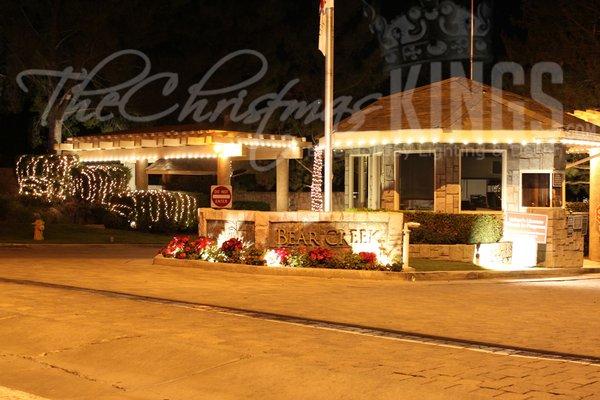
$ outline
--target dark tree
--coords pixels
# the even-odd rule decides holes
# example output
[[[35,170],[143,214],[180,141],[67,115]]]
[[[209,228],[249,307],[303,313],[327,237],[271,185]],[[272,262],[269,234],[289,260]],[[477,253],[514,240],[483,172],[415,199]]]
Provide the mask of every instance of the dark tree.
[[[562,102],[567,110],[591,108],[600,108],[600,69],[597,64],[600,59],[600,0],[555,0],[551,2],[544,0],[523,0],[522,15],[516,22],[519,28],[523,30],[525,36],[504,36],[509,60],[518,62],[528,68],[538,62],[557,62],[564,70],[564,85],[548,85],[547,91]]]

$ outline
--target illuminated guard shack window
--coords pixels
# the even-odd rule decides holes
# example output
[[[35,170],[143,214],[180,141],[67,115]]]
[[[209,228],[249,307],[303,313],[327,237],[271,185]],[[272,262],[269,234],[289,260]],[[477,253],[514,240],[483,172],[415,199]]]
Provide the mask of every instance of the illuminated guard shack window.
[[[565,176],[559,173],[554,174],[547,172],[524,172],[522,175],[522,207],[562,207],[562,187]]]
[[[469,210],[498,211],[502,210],[502,201],[503,157],[501,153],[481,153],[477,151],[464,151],[461,156],[461,210]]]
[[[401,210],[434,210],[434,166],[435,158],[434,153],[430,152],[425,153],[397,153],[396,158],[396,190],[398,194],[400,207]]]

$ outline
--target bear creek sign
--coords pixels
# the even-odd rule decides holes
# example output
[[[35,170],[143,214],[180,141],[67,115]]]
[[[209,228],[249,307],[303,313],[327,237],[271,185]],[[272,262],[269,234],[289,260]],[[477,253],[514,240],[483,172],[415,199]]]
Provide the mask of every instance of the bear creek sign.
[[[387,234],[387,224],[381,223],[364,223],[366,222],[343,223],[317,222],[306,224],[289,222],[285,223],[271,223],[268,244],[274,247],[319,247],[344,248],[362,244],[382,244]]]
[[[390,257],[401,256],[402,244],[403,213],[389,212],[342,212],[322,213],[306,211],[288,212],[270,212],[211,209],[204,208],[199,210],[199,235],[211,237],[240,237],[263,248],[292,247],[304,247],[308,248],[321,247],[336,249],[360,249],[360,251],[378,248]]]

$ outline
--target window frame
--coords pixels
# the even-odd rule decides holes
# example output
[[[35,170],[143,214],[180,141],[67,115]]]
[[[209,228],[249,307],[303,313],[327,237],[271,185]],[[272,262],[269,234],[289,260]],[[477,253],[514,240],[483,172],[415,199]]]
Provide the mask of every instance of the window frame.
[[[480,211],[462,210],[462,202],[459,200],[459,213],[472,214],[489,214],[498,213],[498,214],[506,212],[508,208],[508,200],[507,196],[508,190],[508,149],[483,149],[471,147],[460,148],[459,161],[459,199],[462,199],[462,163],[463,153],[477,153],[475,152],[494,154],[501,154],[502,158],[502,168],[501,185],[502,189],[501,200],[501,210],[485,210]],[[522,199],[520,203],[522,205]],[[521,192],[521,187],[519,189]]]
[[[361,153],[357,154],[349,154],[349,166],[348,189],[348,208],[350,209],[354,208],[354,179],[354,174],[355,170],[354,165],[354,158],[358,158],[367,157],[367,179],[366,177],[367,194],[370,195],[368,188],[369,184],[370,176],[370,172],[369,172],[371,164],[372,163],[370,159],[371,154],[367,153]],[[369,200],[367,196],[367,205],[369,204]]]
[[[527,169],[528,170],[520,170],[519,178],[520,176],[519,185],[519,194],[520,192],[519,200],[519,209],[522,211],[527,212],[528,209],[533,208],[554,208],[552,206],[554,198],[552,183],[554,171],[553,169],[535,169],[531,170]],[[524,193],[523,188],[523,174],[549,174],[549,202],[550,206],[546,207],[542,206],[533,207],[529,207],[523,206],[523,197]]]
[[[376,210],[382,209],[381,201],[383,192],[381,182],[378,181],[385,172],[385,166],[384,151],[375,151],[370,156],[370,162],[368,166],[368,180],[367,184],[369,185],[367,204],[369,209]],[[379,174],[376,175],[375,167],[379,167]],[[376,158],[379,158],[379,162],[377,166]]]
[[[437,158],[438,158],[436,149],[420,149],[418,150],[395,150],[394,153],[394,210],[398,211],[402,211],[400,208],[400,198],[398,184],[397,180],[398,172],[398,155],[407,154],[433,154],[433,209],[429,212],[435,212],[437,209],[437,202],[435,193],[436,191],[437,162]]]

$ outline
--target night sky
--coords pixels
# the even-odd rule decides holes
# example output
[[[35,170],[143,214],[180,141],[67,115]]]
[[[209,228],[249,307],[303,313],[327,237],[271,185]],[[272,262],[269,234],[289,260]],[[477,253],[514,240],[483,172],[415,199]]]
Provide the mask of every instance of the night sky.
[[[3,149],[2,163],[10,164],[15,154],[27,151],[43,151],[44,127],[39,125],[39,115],[47,102],[48,94],[34,89],[25,94],[16,87],[14,80],[17,73],[27,68],[43,68],[61,70],[69,66],[91,69],[99,60],[118,50],[137,49],[148,55],[152,63],[152,73],[177,72],[179,79],[177,89],[169,96],[160,95],[162,84],[149,85],[129,102],[130,113],[142,115],[154,113],[175,102],[185,103],[190,85],[198,82],[210,67],[225,55],[240,49],[253,49],[263,54],[269,62],[269,70],[265,77],[249,89],[248,99],[255,98],[265,93],[279,90],[290,80],[297,78],[299,82],[289,93],[289,97],[310,102],[320,98],[323,88],[323,57],[317,50],[318,28],[318,1],[246,0],[175,0],[167,2],[155,0],[98,1],[63,1],[31,0],[18,2],[2,0],[0,4],[0,91],[0,120],[3,134],[10,144]],[[376,92],[387,94],[389,90],[388,74],[376,36],[370,32],[368,19],[363,15],[363,2],[359,0],[337,0],[336,8],[336,96],[348,95],[357,98]],[[493,3],[493,61],[510,59],[511,53],[506,45],[511,41],[526,43],[527,31],[519,21],[522,16],[522,3],[517,0],[502,0]],[[253,75],[258,67],[255,59],[240,60],[225,67],[210,80],[209,86],[216,88],[239,82]],[[97,88],[111,86],[132,76],[141,68],[139,60],[123,59],[120,63],[109,68],[95,84]],[[394,0],[370,0],[373,7],[389,21],[414,5],[431,3],[431,0],[400,1]],[[65,134],[74,135],[129,128],[136,125],[121,120],[111,124],[67,124]],[[298,132],[298,127],[289,123],[277,123],[269,127],[272,132]],[[320,123],[302,128],[303,136],[315,137],[320,134]],[[209,124],[213,129],[231,125],[226,118]],[[179,123],[171,115],[159,120],[155,125]],[[551,16],[554,2],[544,1]],[[548,21],[548,31],[558,26],[555,21]],[[467,0],[455,0],[460,4]]]

